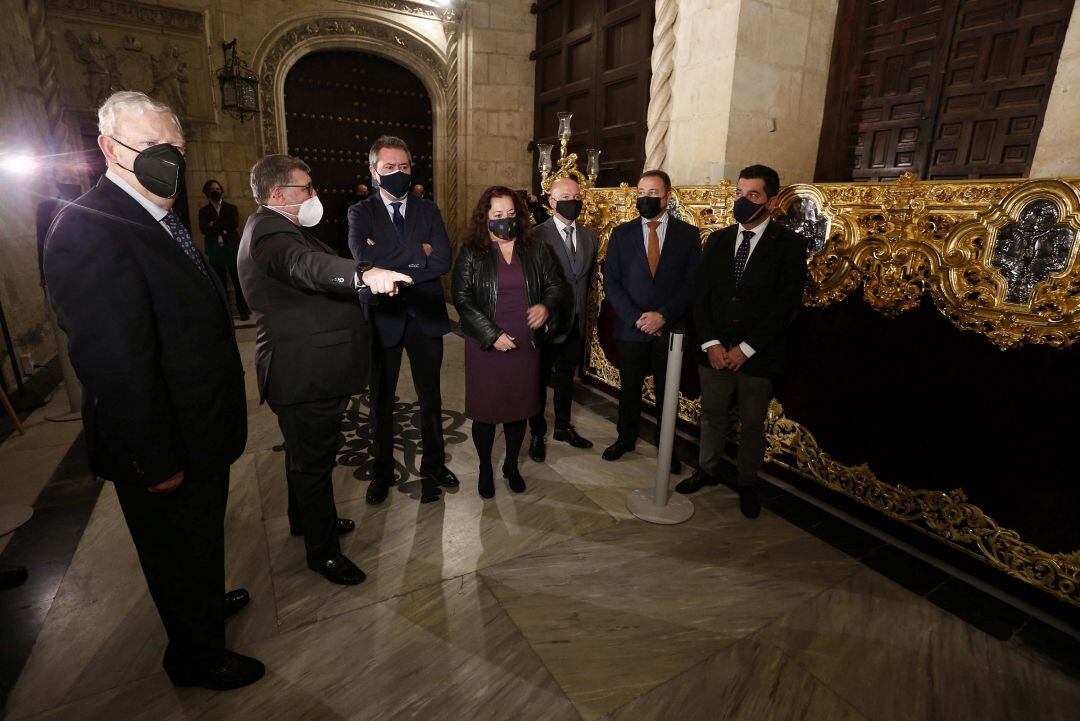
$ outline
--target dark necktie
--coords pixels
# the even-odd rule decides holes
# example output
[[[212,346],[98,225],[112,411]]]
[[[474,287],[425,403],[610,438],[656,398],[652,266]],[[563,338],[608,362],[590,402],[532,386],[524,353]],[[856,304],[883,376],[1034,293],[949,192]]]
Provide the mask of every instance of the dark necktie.
[[[209,275],[200,253],[194,244],[188,231],[173,212],[169,211],[162,221],[171,233],[174,240],[187,257],[193,262],[202,274],[209,279]]]
[[[574,243],[574,228],[569,226],[564,229],[566,249],[570,260],[572,270],[576,273],[577,269],[577,258],[576,247]]]
[[[749,229],[742,231],[743,238],[738,247],[735,256],[734,269],[735,283],[737,287],[740,284],[750,252],[751,240],[755,233]]]
[[[657,229],[659,225],[659,221],[654,220],[647,223],[649,231],[647,249],[647,260],[651,275],[655,277],[658,267],[661,253],[659,236]]]
[[[390,204],[393,211],[393,222],[398,240],[400,242],[404,242],[405,236],[405,221],[401,211],[402,202],[398,201]]]

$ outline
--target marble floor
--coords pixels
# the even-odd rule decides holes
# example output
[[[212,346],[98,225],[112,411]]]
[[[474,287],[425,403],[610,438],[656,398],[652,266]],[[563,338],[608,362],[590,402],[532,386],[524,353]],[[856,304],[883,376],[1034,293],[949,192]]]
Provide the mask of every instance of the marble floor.
[[[269,675],[256,685],[229,693],[173,688],[159,666],[165,641],[111,487],[105,484],[7,706],[7,719],[494,719],[710,719],[852,721],[1074,720],[1080,713],[1080,683],[1038,654],[983,632],[768,509],[754,522],[740,516],[735,495],[722,486],[694,496],[696,513],[686,524],[665,527],[639,522],[625,512],[625,494],[652,482],[655,452],[646,444],[616,464],[602,462],[599,451],[614,439],[614,427],[596,405],[576,407],[576,425],[597,447],[586,452],[550,443],[548,464],[522,463],[529,491],[514,496],[500,483],[495,500],[484,502],[476,496],[476,457],[463,416],[462,341],[448,336],[443,389],[450,464],[463,483],[440,504],[417,504],[415,398],[406,374],[399,388],[399,485],[384,505],[370,508],[363,499],[368,473],[365,408],[357,398],[345,424],[346,443],[334,481],[340,516],[356,519],[358,530],[343,538],[344,551],[368,573],[359,587],[335,587],[305,568],[302,542],[288,535],[280,437],[272,413],[257,403],[249,371],[250,437],[247,452],[233,468],[227,523],[227,570],[230,586],[249,588],[254,601],[227,626],[231,647],[265,661]],[[58,461],[42,449],[70,446],[70,430],[57,428],[35,445],[14,438],[0,447],[0,456],[32,469]],[[253,345],[250,331],[241,331],[241,348],[250,372]]]

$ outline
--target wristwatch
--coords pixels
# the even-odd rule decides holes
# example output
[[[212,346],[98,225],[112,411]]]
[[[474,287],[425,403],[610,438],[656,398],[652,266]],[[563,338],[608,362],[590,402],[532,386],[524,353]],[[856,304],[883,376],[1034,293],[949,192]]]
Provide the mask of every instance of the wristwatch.
[[[356,270],[356,290],[360,291],[366,289],[367,287],[363,280],[363,275],[365,272],[373,267],[373,262],[361,261],[357,263]]]

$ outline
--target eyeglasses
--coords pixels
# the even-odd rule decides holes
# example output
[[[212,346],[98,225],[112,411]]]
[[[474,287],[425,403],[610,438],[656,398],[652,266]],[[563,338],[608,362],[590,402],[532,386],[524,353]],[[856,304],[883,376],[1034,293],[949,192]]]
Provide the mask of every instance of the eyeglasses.
[[[278,186],[284,188],[302,188],[307,190],[309,196],[315,189],[314,184],[310,182],[307,185],[289,184]]]

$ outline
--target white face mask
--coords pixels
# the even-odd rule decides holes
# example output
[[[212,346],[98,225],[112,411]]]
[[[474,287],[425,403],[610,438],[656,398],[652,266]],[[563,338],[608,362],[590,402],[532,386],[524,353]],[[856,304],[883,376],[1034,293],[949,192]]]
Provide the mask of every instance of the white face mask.
[[[312,196],[299,205],[299,210],[297,214],[297,219],[300,225],[306,227],[311,227],[316,225],[321,221],[323,214],[323,207],[318,196]],[[267,206],[280,212],[283,207],[296,207],[298,204],[290,204],[281,206]]]

